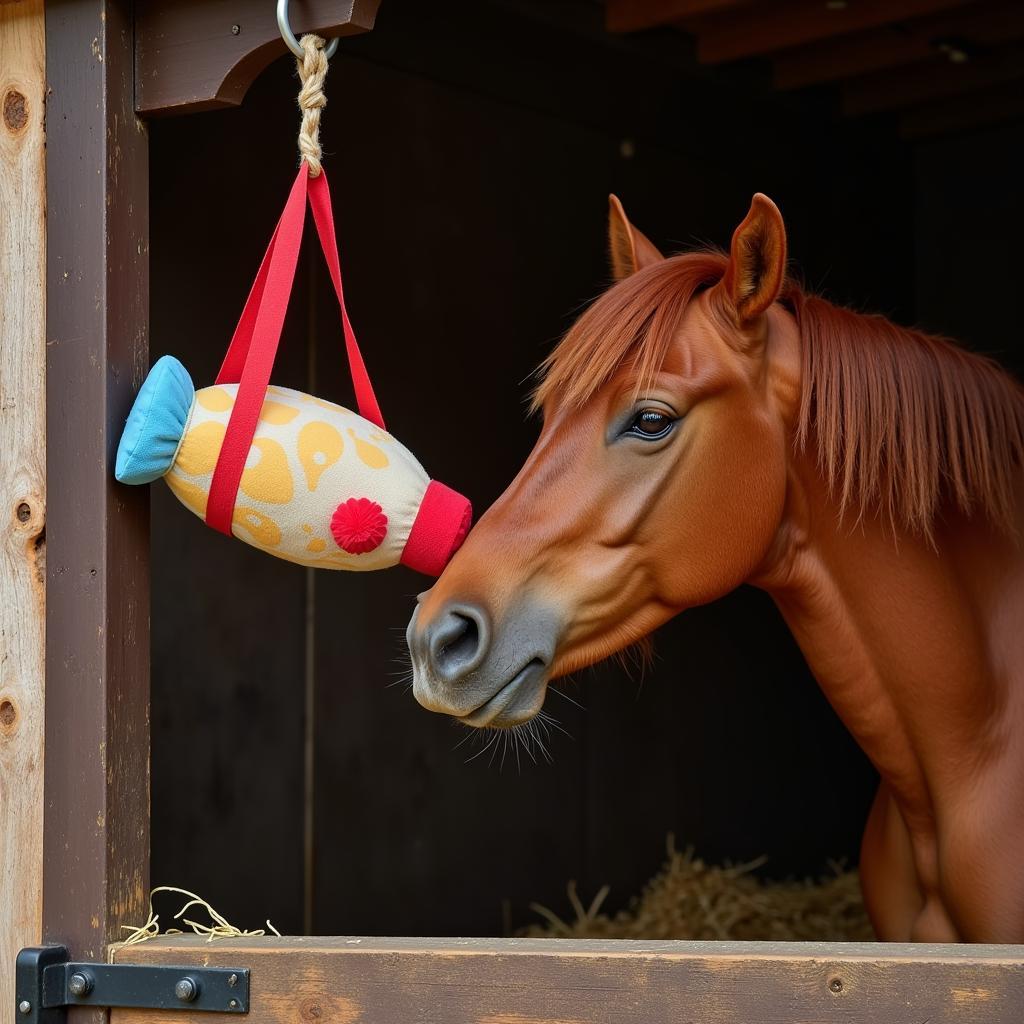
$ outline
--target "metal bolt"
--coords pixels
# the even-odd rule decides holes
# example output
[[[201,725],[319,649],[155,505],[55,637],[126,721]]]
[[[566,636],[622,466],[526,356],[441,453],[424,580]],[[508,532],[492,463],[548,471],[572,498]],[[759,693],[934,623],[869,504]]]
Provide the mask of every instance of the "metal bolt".
[[[229,1008],[233,1009],[237,1009],[239,1006],[238,1000],[233,998],[229,1002]]]
[[[194,978],[186,976],[182,978],[176,983],[174,991],[177,998],[183,1002],[191,1002],[195,1000],[199,993],[199,987],[198,983]]]
[[[94,983],[93,978],[89,975],[83,972],[76,972],[68,979],[68,991],[75,997],[80,998],[89,994],[92,990]]]
[[[32,1010],[32,1004],[27,1000],[22,1000],[18,1006],[19,1012],[23,1015],[28,1015]]]
[[[233,24],[231,27],[231,33],[236,36],[240,34],[241,30],[241,26],[238,24]]]
[[[835,994],[842,992],[843,988],[843,983],[841,979],[837,978],[833,978],[829,984],[830,991]]]
[[[227,982],[230,987],[235,987],[238,982],[238,978],[237,974],[233,973],[228,976]]]

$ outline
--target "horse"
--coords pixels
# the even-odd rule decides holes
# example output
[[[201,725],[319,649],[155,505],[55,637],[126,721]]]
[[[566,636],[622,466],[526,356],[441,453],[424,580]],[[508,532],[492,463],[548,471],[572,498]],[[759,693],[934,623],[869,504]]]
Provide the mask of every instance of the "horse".
[[[475,527],[433,587],[419,597],[407,631],[416,699],[473,727],[512,728],[538,715],[549,683],[631,645],[688,607],[716,600],[745,581],[772,596],[823,692],[882,777],[864,829],[859,865],[866,908],[880,940],[1024,942],[1024,564],[1019,531],[1024,503],[1024,389],[994,362],[941,338],[834,305],[802,288],[788,273],[786,227],[775,203],[758,193],[725,252],[706,250],[664,257],[610,196],[609,233],[614,282],[580,317],[542,365],[533,407],[543,412],[542,432],[518,475]]]

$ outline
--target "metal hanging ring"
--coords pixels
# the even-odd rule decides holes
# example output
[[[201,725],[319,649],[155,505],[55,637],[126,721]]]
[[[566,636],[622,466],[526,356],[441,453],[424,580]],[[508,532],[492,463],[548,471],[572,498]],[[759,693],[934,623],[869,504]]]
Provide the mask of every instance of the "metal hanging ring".
[[[290,26],[288,16],[288,0],[277,0],[277,21],[280,33],[292,53],[300,60],[304,58],[304,53]],[[338,48],[340,38],[334,37],[324,49],[325,56],[329,59],[333,57]]]

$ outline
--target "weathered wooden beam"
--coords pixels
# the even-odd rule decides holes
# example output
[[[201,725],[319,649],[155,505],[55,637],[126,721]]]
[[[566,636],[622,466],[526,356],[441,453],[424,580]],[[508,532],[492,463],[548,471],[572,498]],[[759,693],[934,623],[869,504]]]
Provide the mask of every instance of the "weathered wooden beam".
[[[136,111],[144,116],[190,112],[239,105],[252,82],[271,61],[287,52],[276,22],[275,4],[266,0],[140,0],[136,5]],[[372,30],[380,0],[297,0],[290,5],[290,22],[297,37],[308,31],[331,37],[357,34]]]
[[[303,1024],[310,1021],[392,1024],[403,1021],[487,1024],[610,1024],[700,1021],[717,1024],[792,1024],[796,1021],[835,1022],[928,1022],[938,1024],[1003,1024],[1018,1019],[1024,1002],[1024,946],[954,946],[737,942],[649,942],[620,940],[300,938],[207,940],[192,937],[162,939],[116,950],[116,962],[251,967],[251,1024]],[[201,1013],[113,1010],[110,1024],[204,1024]]]
[[[777,54],[773,58],[774,84],[781,89],[793,89],[839,80],[934,58],[938,52],[937,45],[945,40],[962,40],[968,45],[983,47],[1001,44],[1024,37],[1024,7],[1016,0],[1008,2],[970,7],[941,16],[903,24],[894,24]]]
[[[969,130],[1006,121],[1024,118],[1024,82],[1018,82],[1013,90],[1000,86],[995,89],[962,95],[955,98],[920,106],[902,115],[899,122],[900,133],[905,138],[914,140]]]
[[[1019,80],[1024,76],[1024,47],[1016,46],[982,57],[970,59],[963,63],[954,63],[940,59],[850,81],[843,86],[842,105],[845,115],[855,116],[909,107]]]
[[[47,303],[47,538],[46,728],[43,929],[46,941],[66,943],[75,957],[103,959],[107,943],[121,936],[120,927],[146,915],[149,853],[149,600],[147,489],[116,485],[112,473],[117,443],[131,403],[148,367],[148,142],[145,128],[133,112],[133,33],[129,0],[66,0],[45,3],[48,85],[46,125]]]
[[[41,934],[43,857],[43,802],[46,482],[45,478],[45,243],[44,112],[45,78],[43,0],[0,5],[0,383],[0,706],[0,1007],[10,1016],[14,1006],[14,961],[19,948],[38,943]]]
[[[836,8],[820,0],[790,0],[786,2],[757,5],[702,20],[692,27],[698,36],[697,54],[700,62],[715,64],[748,57],[758,56],[828,38],[877,27],[881,25],[927,15],[971,2],[971,0],[861,0]]]
[[[606,0],[606,26],[609,32],[623,33],[636,31],[678,23],[692,17],[718,12],[743,5],[752,0]]]

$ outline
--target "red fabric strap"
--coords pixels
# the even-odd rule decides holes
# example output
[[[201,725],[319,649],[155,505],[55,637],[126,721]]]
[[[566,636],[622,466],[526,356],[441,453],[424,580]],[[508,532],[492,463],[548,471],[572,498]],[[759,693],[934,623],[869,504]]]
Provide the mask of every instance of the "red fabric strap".
[[[210,487],[206,515],[207,524],[230,536],[235,501],[271,375],[295,275],[303,231],[307,194],[340,308],[346,349],[360,415],[384,429],[384,422],[345,306],[329,191],[325,173],[310,179],[307,165],[303,162],[262,262],[215,383],[238,383],[238,390]]]
[[[366,419],[385,429],[384,421],[365,366],[346,307],[343,290],[330,194],[326,174],[322,171],[320,175],[309,180],[308,188],[311,210],[339,304],[347,356],[359,414]]]

